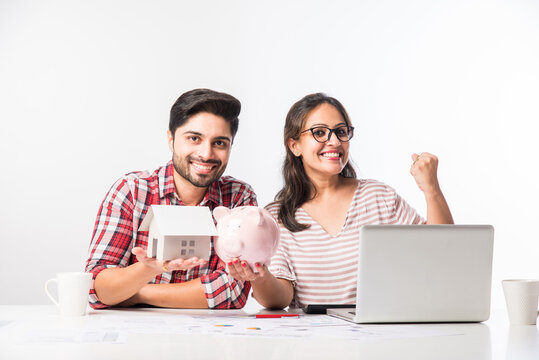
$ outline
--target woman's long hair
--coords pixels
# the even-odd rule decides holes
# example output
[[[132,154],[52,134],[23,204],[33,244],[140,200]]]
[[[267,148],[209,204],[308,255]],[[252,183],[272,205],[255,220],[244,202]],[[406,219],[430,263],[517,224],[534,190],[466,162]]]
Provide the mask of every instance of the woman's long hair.
[[[314,93],[306,96],[294,104],[289,111],[287,115],[284,130],[284,143],[286,151],[286,156],[283,165],[282,172],[284,180],[284,186],[277,194],[274,201],[280,205],[278,219],[290,232],[297,232],[307,229],[311,225],[299,223],[296,219],[295,214],[296,210],[305,202],[313,199],[316,195],[316,190],[314,185],[306,173],[301,158],[293,154],[288,144],[290,139],[298,140],[306,120],[310,112],[318,106],[325,103],[334,106],[340,113],[348,126],[351,126],[350,119],[343,105],[337,100],[322,93]],[[348,178],[356,178],[356,173],[349,161],[339,175]]]

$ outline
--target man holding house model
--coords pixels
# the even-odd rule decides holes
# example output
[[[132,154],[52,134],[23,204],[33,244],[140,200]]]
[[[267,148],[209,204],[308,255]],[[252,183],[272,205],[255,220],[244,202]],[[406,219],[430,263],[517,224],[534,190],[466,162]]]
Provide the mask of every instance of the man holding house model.
[[[230,95],[207,89],[195,89],[181,95],[172,107],[168,133],[168,144],[173,155],[172,160],[152,173],[144,172],[132,172],[119,179],[108,192],[99,209],[89,250],[86,271],[93,273],[94,280],[90,295],[90,303],[93,308],[104,308],[115,305],[128,306],[139,304],[179,308],[208,308],[223,309],[244,307],[250,288],[250,283],[232,279],[212,248],[208,261],[196,258],[162,261],[146,256],[146,250],[148,233],[138,230],[150,205],[207,206],[212,210],[218,206],[234,207],[257,205],[256,195],[248,184],[223,174],[229,158],[232,142],[237,131],[241,106],[240,102]]]

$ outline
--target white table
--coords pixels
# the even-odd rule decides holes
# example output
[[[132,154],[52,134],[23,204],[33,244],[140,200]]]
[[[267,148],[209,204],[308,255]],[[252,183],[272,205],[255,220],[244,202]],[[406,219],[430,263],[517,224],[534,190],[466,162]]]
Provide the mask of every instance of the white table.
[[[469,359],[480,360],[484,359],[539,360],[539,332],[536,326],[510,327],[504,311],[494,311],[489,321],[479,324],[442,324],[422,325],[462,335],[361,341],[336,339],[329,336],[296,339],[278,338],[243,337],[204,334],[144,333],[129,334],[127,342],[119,344],[103,343],[32,342],[23,339],[23,334],[34,328],[66,329],[76,331],[91,321],[121,317],[137,317],[143,314],[217,314],[213,310],[135,309],[91,311],[88,316],[76,318],[61,318],[55,306],[0,306],[0,359],[90,359],[94,360],[109,359],[133,360],[138,359],[257,359],[345,359],[354,358],[377,359]],[[217,311],[218,314],[256,314],[259,308],[244,310]]]

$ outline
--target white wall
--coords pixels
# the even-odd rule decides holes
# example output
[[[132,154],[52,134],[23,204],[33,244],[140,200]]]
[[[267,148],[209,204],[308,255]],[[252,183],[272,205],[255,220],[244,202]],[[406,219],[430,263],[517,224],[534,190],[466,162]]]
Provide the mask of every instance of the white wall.
[[[539,118],[539,3],[535,1],[424,0],[410,1],[273,1],[264,3],[249,1],[0,1],[0,157],[2,165],[0,180],[0,235],[2,258],[0,265],[0,304],[47,304],[42,283],[59,271],[82,270],[99,202],[115,179],[129,171],[156,168],[170,159],[165,136],[170,106],[181,93],[200,86],[232,93],[243,102],[240,127],[227,173],[253,184],[262,206],[269,202],[280,187],[281,137],[286,112],[295,101],[311,92],[322,91],[340,99],[347,108],[358,131],[350,151],[362,177],[379,179],[395,187],[412,205],[425,215],[424,199],[408,172],[411,152],[428,151],[439,155],[441,183],[457,223],[491,223],[496,229],[493,292],[493,307],[503,307],[500,279],[515,277],[539,277],[539,236],[537,232],[537,187],[539,147],[534,124]]]

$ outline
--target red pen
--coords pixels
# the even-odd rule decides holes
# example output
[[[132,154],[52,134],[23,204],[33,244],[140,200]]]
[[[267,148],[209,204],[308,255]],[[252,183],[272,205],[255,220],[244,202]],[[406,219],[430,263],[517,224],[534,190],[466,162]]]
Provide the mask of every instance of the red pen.
[[[256,316],[255,314],[255,318],[275,318],[292,317],[300,317],[300,314],[257,314]]]

